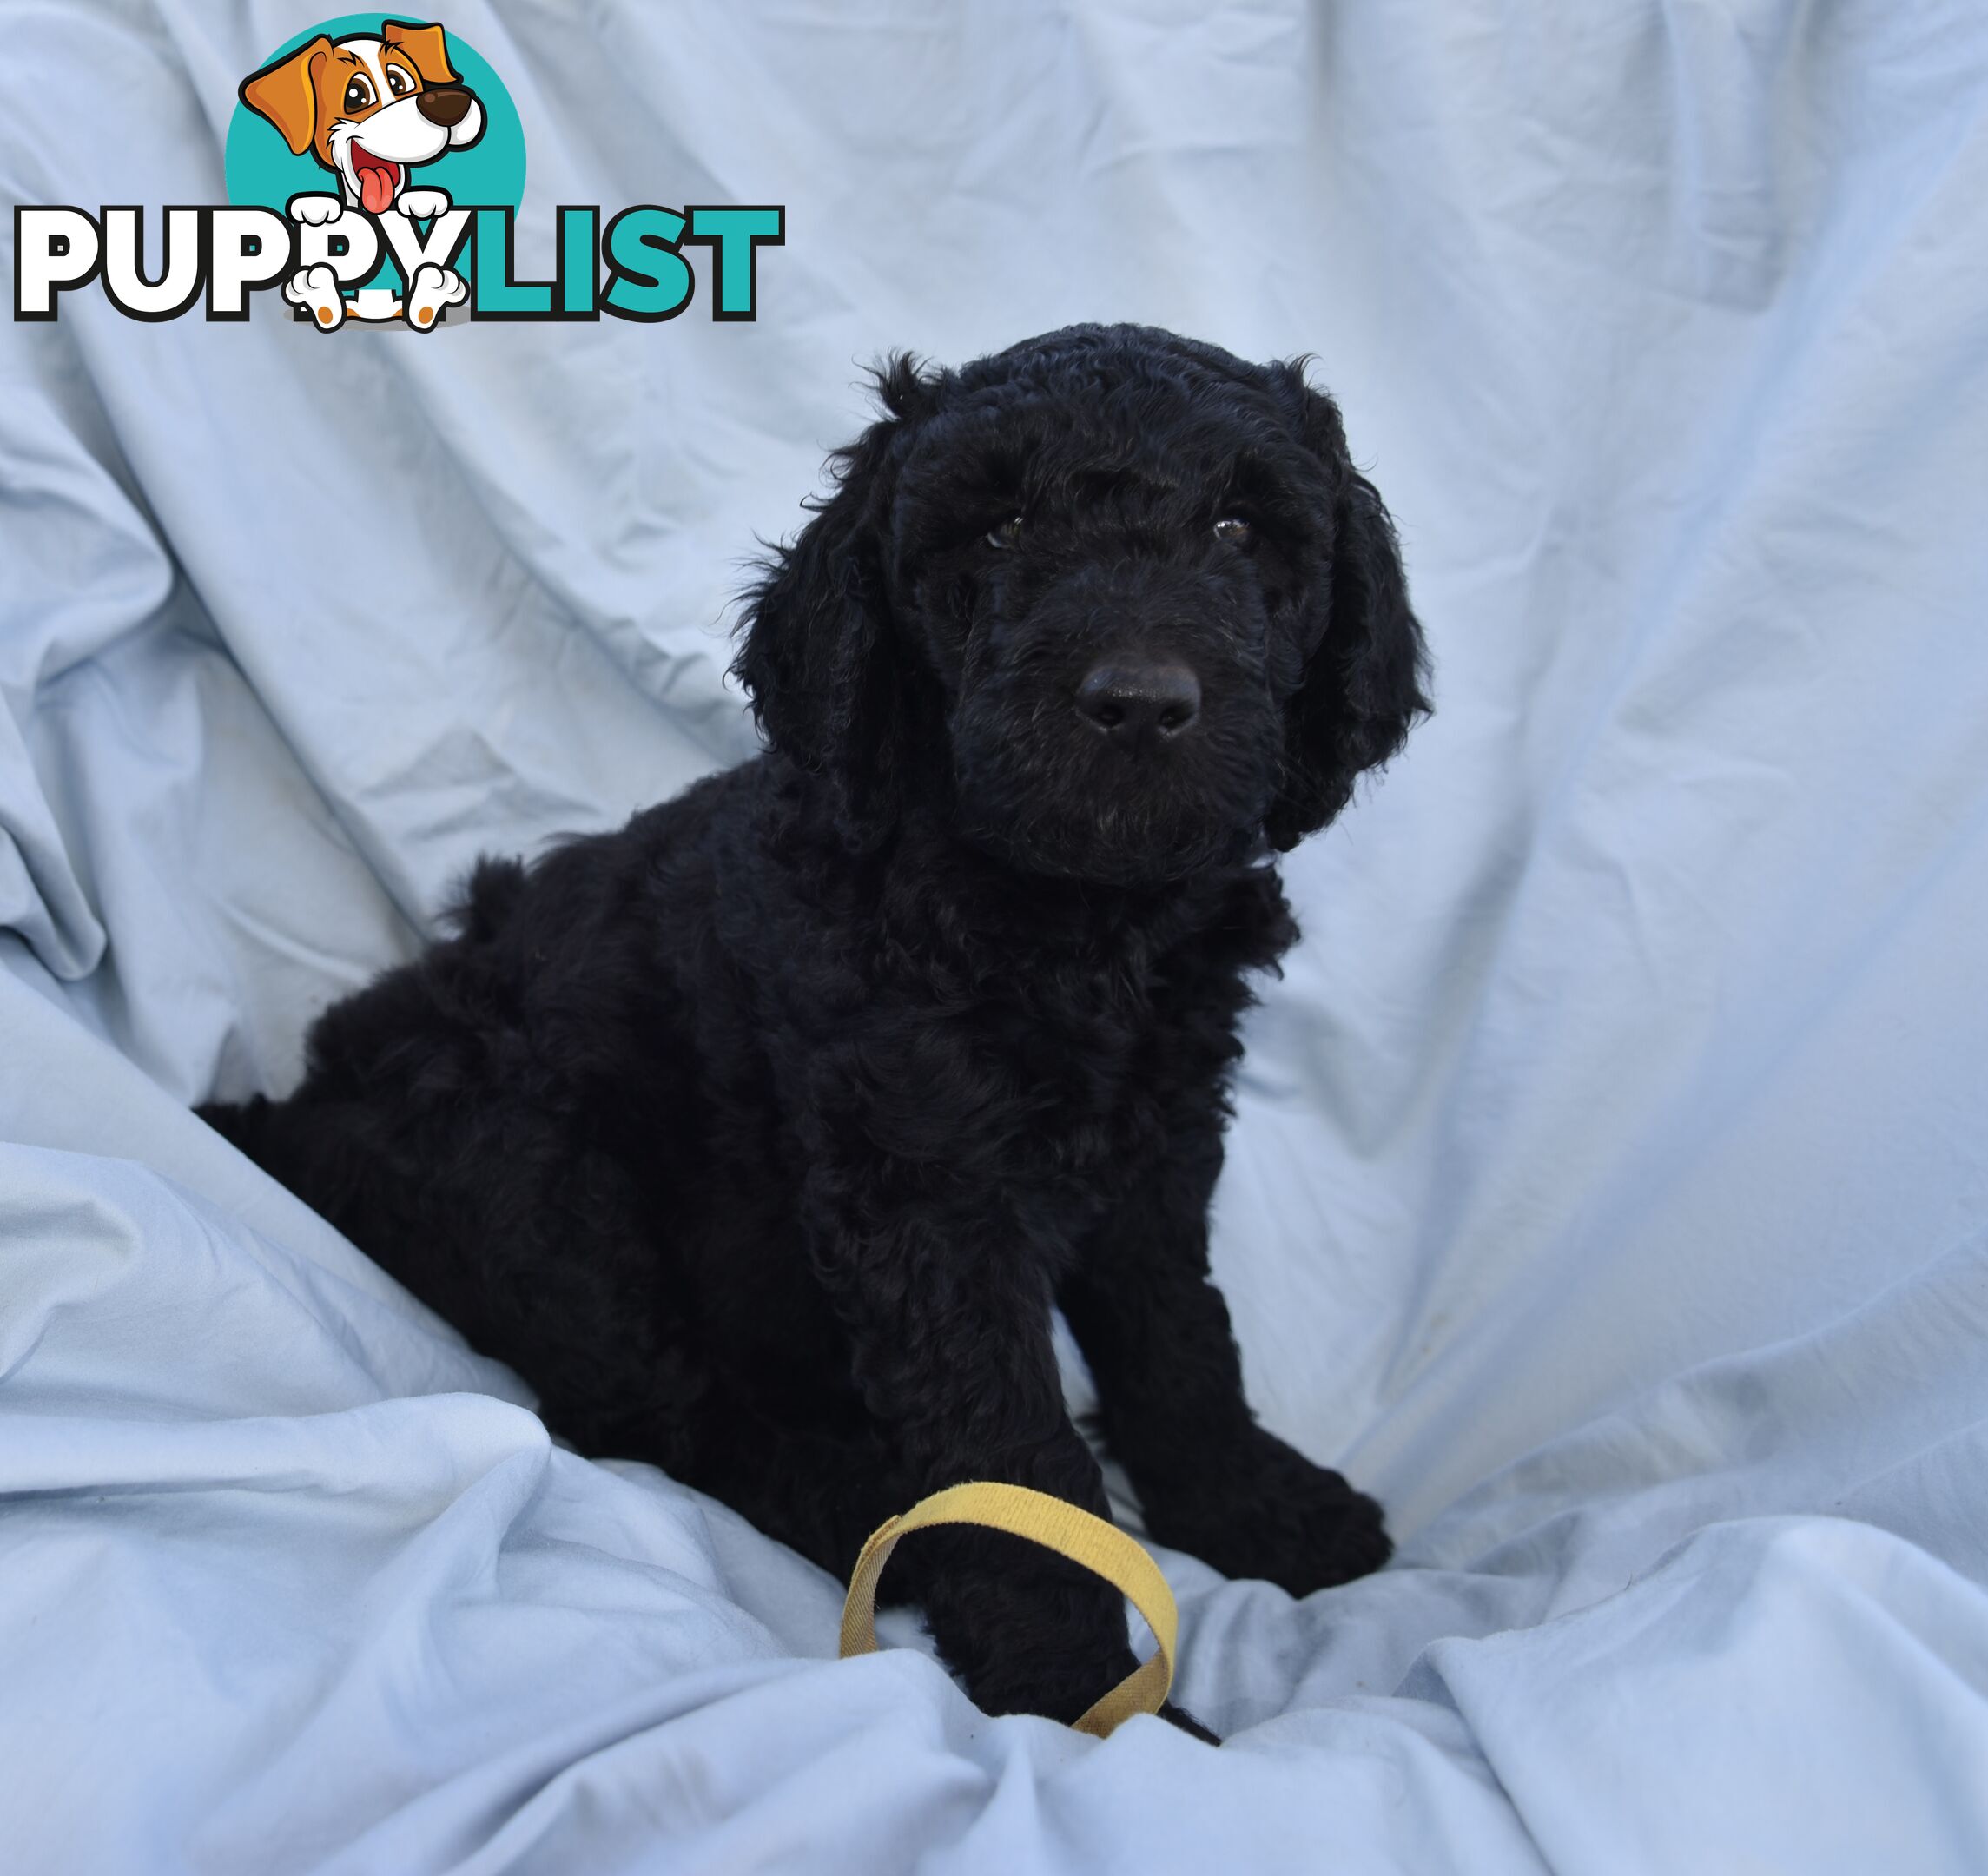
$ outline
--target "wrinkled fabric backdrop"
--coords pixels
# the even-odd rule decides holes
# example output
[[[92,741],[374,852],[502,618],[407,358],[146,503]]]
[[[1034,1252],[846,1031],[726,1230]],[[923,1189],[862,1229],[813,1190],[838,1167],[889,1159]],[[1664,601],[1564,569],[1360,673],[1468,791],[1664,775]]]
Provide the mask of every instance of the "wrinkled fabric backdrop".
[[[677,321],[317,335],[267,294],[246,327],[125,320],[92,288],[48,325],[0,327],[0,1840],[14,1872],[1331,1870],[1972,1872],[1988,1867],[1988,14],[1971,0],[1456,0],[1409,5],[592,5],[457,3],[444,17],[508,82],[530,155],[520,271],[549,274],[556,203],[783,202],[789,241],[761,256],[756,324]],[[1284,869],[1306,937],[1255,1014],[1217,1217],[1217,1258],[1263,1417],[1388,1503],[1403,1547],[1384,1575],[1302,1602],[1163,1553],[1186,1616],[1180,1698],[1229,1737],[1219,1754],[1146,1720],[1100,1745],[1041,1721],[978,1716],[899,1619],[883,1655],[835,1664],[838,1585],[649,1468],[585,1463],[550,1444],[516,1379],[482,1360],[185,1111],[199,1097],[287,1088],[312,1015],[417,946],[472,856],[606,826],[753,747],[726,665],[730,604],[756,538],[792,532],[826,451],[867,420],[862,364],[893,346],[954,361],[1073,319],[1161,322],[1258,358],[1308,352],[1397,518],[1436,663],[1437,712],[1386,776]],[[316,14],[308,3],[0,3],[0,195],[8,202],[215,202],[238,81]]]

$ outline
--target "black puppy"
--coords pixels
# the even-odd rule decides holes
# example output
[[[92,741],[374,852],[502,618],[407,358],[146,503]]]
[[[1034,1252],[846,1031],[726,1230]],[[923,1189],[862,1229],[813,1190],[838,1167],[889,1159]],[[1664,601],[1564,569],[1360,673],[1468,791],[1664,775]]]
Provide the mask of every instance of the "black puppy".
[[[1255,1424],[1205,1239],[1249,972],[1270,968],[1297,935],[1269,855],[1328,822],[1423,711],[1421,642],[1384,506],[1349,460],[1337,410],[1289,364],[1258,367],[1155,329],[1086,325],[1039,338],[954,372],[895,361],[879,375],[885,417],[838,457],[836,491],[754,591],[737,666],[769,749],[611,833],[475,870],[446,938],[318,1021],[302,1087],[287,1101],[205,1109],[211,1121],[539,1393],[547,1422],[588,1453],[651,1459],[843,1577],[871,1528],[928,1491],[968,1478],[1015,1481],[1106,1514],[1099,1465],[1064,1411],[1050,1324],[1060,1305],[1095,1376],[1106,1439],[1132,1478],[1154,1539],[1300,1595],[1377,1568],[1390,1551],[1377,1505]],[[1024,1540],[956,1529],[908,1539],[890,1570],[982,1708],[1073,1718],[1133,1665],[1119,1593]]]

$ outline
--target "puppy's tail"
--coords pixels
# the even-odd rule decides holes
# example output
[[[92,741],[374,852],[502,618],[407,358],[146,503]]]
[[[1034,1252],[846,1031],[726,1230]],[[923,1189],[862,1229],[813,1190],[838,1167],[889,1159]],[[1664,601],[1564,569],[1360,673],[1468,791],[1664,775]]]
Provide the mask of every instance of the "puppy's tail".
[[[364,1175],[348,1146],[340,1115],[307,1100],[273,1101],[259,1094],[243,1104],[210,1103],[195,1109],[201,1117],[280,1184],[345,1230],[350,1224],[348,1214],[354,1192],[364,1186]]]
[[[210,1102],[195,1109],[201,1119],[257,1164],[271,1171],[267,1154],[275,1106],[265,1097],[258,1094],[244,1104]]]
[[[444,921],[470,943],[486,943],[509,923],[527,888],[526,867],[517,859],[485,857],[476,864],[452,906],[443,915]]]

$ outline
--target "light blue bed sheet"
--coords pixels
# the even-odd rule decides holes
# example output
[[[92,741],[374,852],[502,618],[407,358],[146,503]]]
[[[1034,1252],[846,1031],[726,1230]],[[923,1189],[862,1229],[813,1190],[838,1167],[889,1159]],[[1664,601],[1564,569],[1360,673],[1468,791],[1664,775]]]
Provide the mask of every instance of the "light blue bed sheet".
[[[462,6],[446,17],[509,83],[530,154],[521,269],[546,272],[556,203],[783,201],[789,241],[761,256],[758,322],[448,327],[423,336],[121,319],[94,293],[0,335],[0,1864],[10,1872],[1136,1871],[1936,1873],[1988,1870],[1988,14],[1967,0],[1294,6],[828,7]],[[1384,1498],[1403,1542],[1386,1573],[1302,1602],[1162,1552],[1185,1614],[1180,1700],[1228,1737],[1219,1753],[1145,1720],[1099,1744],[1040,1720],[979,1716],[898,1619],[881,1656],[834,1662],[839,1586],[651,1468],[587,1463],[551,1444],[525,1395],[191,1116],[191,1100],[290,1084],[310,1017],[415,945],[470,859],[615,822],[752,747],[725,665],[727,604],[757,534],[789,532],[825,451],[865,420],[857,364],[893,344],[954,360],[1073,318],[1163,322],[1259,357],[1310,351],[1397,519],[1437,664],[1437,713],[1382,783],[1285,868],[1307,937],[1256,1014],[1217,1217],[1217,1261],[1265,1419]],[[53,0],[0,6],[0,195],[11,202],[216,201],[234,89],[308,7]]]

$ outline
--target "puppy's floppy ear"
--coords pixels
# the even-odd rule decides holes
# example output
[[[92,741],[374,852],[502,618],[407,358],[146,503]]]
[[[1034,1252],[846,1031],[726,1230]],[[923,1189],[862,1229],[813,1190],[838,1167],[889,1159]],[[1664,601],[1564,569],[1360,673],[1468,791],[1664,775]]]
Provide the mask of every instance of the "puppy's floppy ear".
[[[1285,851],[1333,818],[1350,799],[1359,773],[1385,762],[1399,750],[1414,722],[1430,709],[1422,686],[1428,667],[1422,633],[1410,606],[1395,532],[1375,487],[1351,467],[1338,411],[1329,397],[1305,386],[1301,360],[1279,368],[1282,389],[1298,400],[1300,426],[1306,442],[1324,459],[1339,489],[1334,505],[1330,574],[1323,591],[1311,594],[1304,623],[1308,653],[1300,682],[1286,704],[1285,770],[1265,827],[1271,845]]]
[[[334,50],[329,37],[321,34],[285,57],[250,75],[239,87],[240,100],[251,110],[263,116],[283,135],[292,155],[301,155],[311,148],[316,134],[316,96],[315,73],[318,63]]]
[[[459,82],[447,58],[446,30],[439,24],[390,20],[383,20],[380,35],[386,44],[403,50],[412,60],[425,85],[454,84]]]
[[[897,818],[911,758],[906,672],[895,637],[889,601],[889,530],[896,459],[908,429],[929,406],[934,387],[908,354],[897,354],[875,369],[876,392],[888,414],[830,459],[835,487],[793,545],[773,550],[762,580],[748,593],[743,642],[731,670],[748,691],[756,721],[769,743],[805,770],[825,777],[835,792],[838,824],[845,839],[861,851],[876,847]]]

